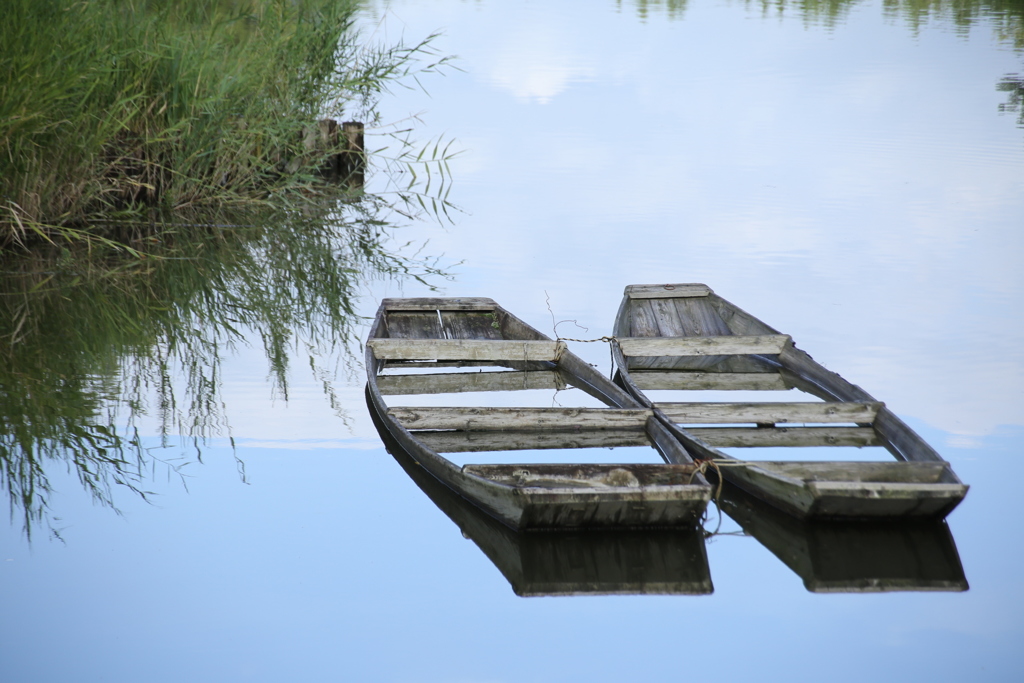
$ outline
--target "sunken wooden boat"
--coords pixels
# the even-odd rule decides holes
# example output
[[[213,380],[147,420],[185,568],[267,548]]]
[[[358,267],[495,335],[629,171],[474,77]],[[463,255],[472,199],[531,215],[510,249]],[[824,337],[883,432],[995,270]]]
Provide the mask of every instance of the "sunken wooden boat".
[[[541,334],[488,298],[401,298],[382,301],[365,346],[369,397],[389,433],[432,477],[514,530],[596,527],[671,527],[692,525],[702,516],[712,491],[689,453],[667,427],[640,403],[566,348],[565,344]],[[569,447],[578,442],[605,444],[624,441],[648,444],[656,448],[666,464],[489,464],[457,466],[440,452]],[[389,407],[383,396],[513,390],[565,386],[574,386],[600,401],[602,408]]]
[[[696,458],[717,460],[723,478],[771,504],[801,518],[943,518],[963,499],[968,489],[936,451],[883,404],[797,349],[788,335],[784,335],[719,296],[704,284],[628,285],[615,322],[616,343],[612,343],[617,382],[672,429]],[[761,446],[884,446],[898,462],[742,462],[721,452],[718,448]],[[673,403],[652,402],[645,393],[660,390],[729,390],[766,391],[798,389],[821,400],[813,402]]]
[[[411,479],[437,508],[456,524],[464,537],[473,541],[508,581],[516,595],[523,597],[554,596],[657,594],[664,595],[700,595],[713,593],[703,531],[696,526],[686,528],[570,529],[539,532],[516,532],[475,506],[431,475],[396,442],[366,392],[368,409],[385,447]]]

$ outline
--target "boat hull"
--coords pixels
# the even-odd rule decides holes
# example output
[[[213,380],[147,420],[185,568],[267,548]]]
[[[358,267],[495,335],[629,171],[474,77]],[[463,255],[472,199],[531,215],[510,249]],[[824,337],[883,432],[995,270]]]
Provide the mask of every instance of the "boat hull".
[[[513,530],[583,528],[669,527],[692,526],[702,517],[712,490],[685,449],[653,414],[583,361],[487,299],[386,299],[378,313],[366,347],[369,403],[391,437],[437,480]],[[446,421],[422,424],[423,410],[394,410],[387,405],[378,383],[380,369],[397,357],[397,362],[423,365],[494,363],[523,373],[524,387],[530,382],[526,373],[555,370],[577,387],[607,403],[609,420],[622,417],[645,442],[657,447],[667,465],[561,465],[537,464],[457,466],[426,443],[471,442],[464,436],[487,433],[490,450],[501,450],[501,434],[506,428],[536,432],[602,430],[602,408],[575,412],[551,408],[547,420],[523,410],[488,409],[483,422],[479,410],[470,410],[471,416],[461,418],[465,423]],[[419,384],[434,392],[440,384],[450,390],[451,376],[438,381]],[[458,413],[457,409],[433,411],[435,421],[440,413]],[[482,327],[475,318],[495,321]],[[467,375],[476,389],[480,379]],[[408,428],[419,420],[421,429]],[[411,380],[391,383],[409,385]]]
[[[617,383],[659,418],[699,458],[715,460],[721,477],[749,493],[799,518],[817,519],[943,518],[959,504],[968,490],[940,455],[892,412],[861,389],[820,365],[793,344],[791,339],[718,296],[704,284],[679,285],[635,285],[627,287],[615,323],[613,351]],[[887,448],[899,463],[843,462],[834,463],[741,461],[718,450],[717,446],[800,446],[879,445]],[[827,402],[823,404],[660,404],[650,401],[641,385],[654,389],[786,390],[796,388]],[[748,428],[692,428],[684,425],[703,422],[751,423]],[[791,423],[825,423],[811,428]]]

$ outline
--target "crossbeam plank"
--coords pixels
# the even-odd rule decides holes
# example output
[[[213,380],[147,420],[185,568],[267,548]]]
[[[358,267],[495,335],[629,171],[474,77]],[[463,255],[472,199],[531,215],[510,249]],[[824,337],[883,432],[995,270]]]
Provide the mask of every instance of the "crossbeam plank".
[[[643,429],[653,411],[642,409],[569,408],[417,407],[391,407],[388,412],[408,429],[502,430],[507,429],[535,430],[540,429]]]
[[[657,403],[654,405],[676,422],[682,424],[777,423],[845,423],[872,424],[883,403],[810,402],[791,403]]]
[[[713,292],[707,285],[694,283],[686,284],[648,285],[630,285],[625,288],[625,295],[633,299],[674,298],[706,297]]]
[[[641,337],[619,338],[618,343],[624,355],[630,357],[691,356],[716,355],[742,355],[753,354],[778,355],[791,340],[790,335],[761,335],[756,336],[686,337]]]
[[[413,395],[451,393],[562,389],[566,388],[566,383],[556,371],[507,371],[505,372],[478,372],[423,374],[382,375],[377,378],[378,387],[383,395]]]
[[[530,341],[520,340],[444,340],[375,338],[366,342],[373,350],[376,357],[383,360],[471,360],[492,361],[496,360],[515,361],[557,361],[565,347],[565,343],[551,340]]]
[[[491,311],[499,307],[493,299],[478,297],[465,297],[459,298],[441,297],[425,298],[385,298],[382,303],[383,307],[389,311]]]
[[[650,442],[645,432],[637,429],[627,430],[603,430],[569,431],[533,430],[521,431],[425,431],[413,433],[417,439],[427,447],[440,453],[478,452],[625,447],[634,446],[649,446]]]
[[[789,427],[787,428],[692,428],[685,430],[714,447],[722,448],[769,447],[795,447],[846,446],[853,447],[880,446],[882,443],[873,429],[868,427]]]
[[[790,389],[778,372],[751,372],[737,373],[715,372],[631,370],[630,375],[637,387],[644,391],[661,390],[730,390],[753,391],[784,391]]]

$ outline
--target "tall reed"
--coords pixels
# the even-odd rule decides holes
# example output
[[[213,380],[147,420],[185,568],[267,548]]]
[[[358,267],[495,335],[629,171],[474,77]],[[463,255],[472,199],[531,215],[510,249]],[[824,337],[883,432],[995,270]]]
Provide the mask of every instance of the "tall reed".
[[[321,117],[355,115],[370,106],[389,78],[400,77],[419,46],[365,50],[352,30],[355,0],[83,0],[5,0],[0,32],[0,247],[32,237],[70,237],[96,231],[92,220],[136,219],[154,212],[181,212],[208,207],[260,203],[283,207],[319,190],[312,180],[330,150],[307,150],[302,144],[303,129]]]

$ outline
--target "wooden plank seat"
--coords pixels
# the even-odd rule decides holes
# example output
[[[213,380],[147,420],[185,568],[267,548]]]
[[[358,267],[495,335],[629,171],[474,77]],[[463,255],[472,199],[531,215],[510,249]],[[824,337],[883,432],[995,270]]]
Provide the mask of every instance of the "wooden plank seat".
[[[690,390],[699,391],[708,390],[731,391],[785,391],[792,388],[778,372],[715,372],[684,370],[647,370],[639,369],[631,371],[631,376],[636,386],[643,391],[666,390]]]
[[[609,429],[634,429],[643,430],[653,411],[642,409],[582,408],[506,408],[484,407],[390,407],[388,413],[408,430],[507,430],[570,429],[592,430]]]
[[[377,338],[367,342],[377,359],[406,361],[413,360],[464,361],[468,360],[491,361],[545,361],[556,362],[566,348],[564,342],[549,340],[488,340]]]
[[[721,424],[744,423],[765,424],[788,423],[849,423],[870,425],[874,422],[878,412],[885,404],[878,402],[861,403],[855,402],[796,402],[792,403],[655,403],[654,405],[675,422],[681,424]]]
[[[854,447],[883,446],[884,442],[872,427],[780,427],[770,428],[748,427],[720,427],[686,428],[689,434],[700,439],[710,446],[719,448],[778,447],[811,447],[834,446]]]
[[[729,335],[725,336],[679,337],[634,337],[618,338],[617,342],[625,357],[703,356],[740,355],[756,354],[761,355],[778,355],[791,341],[790,335],[760,335],[750,336]]]
[[[404,395],[531,390],[561,390],[567,387],[565,380],[557,371],[531,371],[477,372],[385,375],[378,375],[378,387],[383,395]]]
[[[584,430],[543,430],[480,431],[466,431],[446,430],[413,432],[417,439],[439,453],[485,452],[534,450],[633,447],[651,446],[650,440],[644,431],[635,429],[623,430],[618,429]]]

